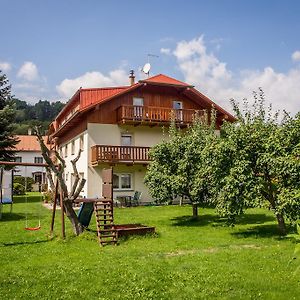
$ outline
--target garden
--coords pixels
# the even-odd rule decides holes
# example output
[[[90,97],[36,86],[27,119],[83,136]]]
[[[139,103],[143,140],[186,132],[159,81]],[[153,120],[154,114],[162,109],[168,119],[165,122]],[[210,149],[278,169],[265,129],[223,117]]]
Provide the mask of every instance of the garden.
[[[212,208],[199,208],[199,218],[191,217],[191,205],[177,206],[173,205],[121,208],[115,208],[115,223],[141,223],[156,227],[156,234],[120,239],[118,246],[98,247],[94,216],[89,230],[77,237],[72,232],[71,223],[67,223],[67,240],[61,239],[58,215],[53,238],[49,236],[49,228],[52,212],[41,205],[39,193],[30,193],[26,202],[23,196],[15,196],[12,214],[5,206],[0,228],[0,253],[1,257],[0,290],[2,299],[179,299],[298,299],[300,292],[300,258],[296,251],[298,236],[295,231],[295,227],[288,227],[289,233],[283,237],[279,234],[276,219],[271,211],[257,208],[247,209],[245,213],[237,218],[235,226],[228,226],[226,219],[220,218]],[[26,214],[30,225],[35,226],[41,218],[41,231],[24,231]]]

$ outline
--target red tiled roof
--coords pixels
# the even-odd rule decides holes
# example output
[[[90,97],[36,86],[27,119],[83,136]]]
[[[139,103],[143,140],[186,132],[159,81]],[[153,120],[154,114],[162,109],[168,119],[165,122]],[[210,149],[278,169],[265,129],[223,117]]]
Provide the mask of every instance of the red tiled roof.
[[[175,79],[162,74],[159,74],[144,80],[140,80],[139,82],[152,83],[158,83],[162,84],[175,85],[188,87],[191,86],[186,83]]]
[[[20,151],[41,151],[39,143],[36,136],[34,135],[17,135],[18,140],[19,138],[19,142],[15,147],[15,151],[19,152]],[[47,141],[47,137],[45,136],[43,136],[44,141],[45,145]]]

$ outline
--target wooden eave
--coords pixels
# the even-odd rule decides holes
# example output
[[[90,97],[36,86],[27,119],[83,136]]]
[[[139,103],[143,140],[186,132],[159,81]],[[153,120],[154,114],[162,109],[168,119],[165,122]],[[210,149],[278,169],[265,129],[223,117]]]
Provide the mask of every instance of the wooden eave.
[[[51,138],[59,137],[60,136],[64,133],[71,128],[72,128],[82,121],[82,117],[83,113],[79,111],[78,111],[69,119],[60,127],[51,135]]]
[[[56,117],[55,120],[59,119],[66,111],[68,111],[69,108],[74,101],[76,101],[77,96],[80,94],[81,88],[79,88],[66,104],[64,107],[59,113]]]

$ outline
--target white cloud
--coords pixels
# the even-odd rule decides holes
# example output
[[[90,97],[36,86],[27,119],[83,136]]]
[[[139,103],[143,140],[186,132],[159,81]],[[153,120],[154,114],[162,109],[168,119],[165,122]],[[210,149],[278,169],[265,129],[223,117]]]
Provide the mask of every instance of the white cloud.
[[[171,50],[168,48],[161,48],[160,51],[162,54],[166,54],[167,55],[171,54]]]
[[[292,55],[292,60],[296,62],[300,61],[300,51],[298,50],[299,51],[295,51]]]
[[[39,77],[37,66],[32,62],[28,61],[26,62],[24,62],[24,63],[19,70],[17,74],[17,77],[29,81],[34,81],[40,78]]]
[[[129,82],[128,75],[123,69],[117,69],[112,71],[106,76],[100,72],[95,71],[91,72],[87,72],[79,77],[72,79],[64,79],[60,84],[56,86],[58,93],[62,96],[68,98],[72,96],[78,88],[82,87],[85,88],[106,87],[113,86],[128,85]]]
[[[276,72],[272,67],[267,66],[262,70],[243,70],[238,72],[234,72],[227,68],[226,63],[221,61],[212,53],[208,52],[203,36],[187,41],[182,41],[178,42],[173,54],[176,57],[179,69],[182,71],[186,82],[195,85],[197,89],[225,108],[230,110],[229,99],[233,98],[240,100],[246,97],[252,99],[252,91],[256,90],[261,86],[266,94],[267,101],[272,103],[274,109],[284,109],[293,113],[300,111],[300,68],[294,68],[285,73]]]
[[[4,72],[7,72],[11,70],[11,67],[10,63],[6,62],[1,62],[0,60],[0,70]]]

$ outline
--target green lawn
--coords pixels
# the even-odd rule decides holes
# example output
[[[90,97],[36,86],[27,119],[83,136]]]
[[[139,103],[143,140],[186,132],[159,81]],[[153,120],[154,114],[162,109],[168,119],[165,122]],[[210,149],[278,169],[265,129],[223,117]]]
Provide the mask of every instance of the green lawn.
[[[224,221],[218,218],[213,209],[200,209],[199,221],[190,221],[191,207],[187,206],[180,207],[176,206],[121,208],[115,209],[115,223],[140,223],[156,226],[157,236],[138,237],[121,240],[118,246],[98,247],[95,230],[95,220],[92,218],[92,231],[86,232],[81,237],[73,237],[67,220],[67,238],[64,242],[60,237],[59,212],[56,223],[56,237],[50,241],[48,237],[51,212],[44,208],[40,209],[39,195],[25,203],[19,197],[14,205],[12,214],[8,214],[8,207],[4,208],[3,218],[0,222],[0,252],[1,258],[0,299],[223,299],[300,299],[300,275],[298,259],[293,259],[296,234],[291,234],[285,238],[278,237],[275,221],[271,213],[253,208],[241,219],[235,227],[227,227]],[[29,226],[38,226],[38,212],[41,212],[42,230],[34,232],[24,231],[26,211],[28,215]]]

